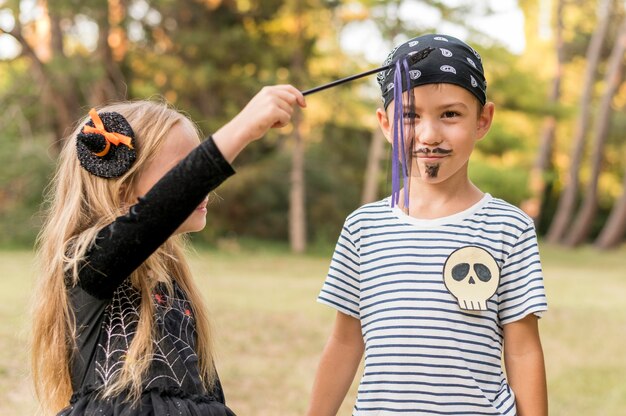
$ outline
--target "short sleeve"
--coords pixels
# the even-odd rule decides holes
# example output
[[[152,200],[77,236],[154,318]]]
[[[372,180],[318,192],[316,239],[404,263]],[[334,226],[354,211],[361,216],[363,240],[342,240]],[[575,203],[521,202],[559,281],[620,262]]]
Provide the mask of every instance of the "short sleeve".
[[[354,241],[354,237],[347,225],[344,225],[339,237],[331,262],[326,279],[317,299],[320,303],[330,306],[345,314],[349,315],[360,320],[360,268],[359,253]]]
[[[505,324],[517,321],[532,313],[539,317],[547,310],[547,303],[537,239],[534,228],[531,223],[522,233],[513,247],[502,268],[500,284],[498,288],[499,309],[498,313],[501,324]]]

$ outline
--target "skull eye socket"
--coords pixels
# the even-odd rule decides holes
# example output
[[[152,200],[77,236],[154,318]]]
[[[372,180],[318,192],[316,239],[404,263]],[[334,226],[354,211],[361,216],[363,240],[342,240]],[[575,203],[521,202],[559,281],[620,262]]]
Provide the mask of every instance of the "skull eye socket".
[[[470,265],[467,263],[461,263],[454,266],[451,271],[451,274],[454,280],[459,281],[463,280],[468,274],[470,269]]]
[[[487,282],[492,279],[492,275],[488,267],[483,264],[479,263],[475,263],[473,267],[476,274],[479,279],[483,282]]]

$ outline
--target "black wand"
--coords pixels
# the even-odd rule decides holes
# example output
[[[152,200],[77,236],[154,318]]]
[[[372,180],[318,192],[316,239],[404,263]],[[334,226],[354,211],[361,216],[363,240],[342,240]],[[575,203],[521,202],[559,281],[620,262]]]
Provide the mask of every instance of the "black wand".
[[[348,82],[373,74],[389,69],[396,64],[394,63],[361,73],[337,80],[333,81],[329,83],[306,90],[301,92],[304,96],[339,85]],[[427,47],[414,54],[410,55],[407,59],[409,66],[411,66],[424,59],[435,49],[431,47]]]

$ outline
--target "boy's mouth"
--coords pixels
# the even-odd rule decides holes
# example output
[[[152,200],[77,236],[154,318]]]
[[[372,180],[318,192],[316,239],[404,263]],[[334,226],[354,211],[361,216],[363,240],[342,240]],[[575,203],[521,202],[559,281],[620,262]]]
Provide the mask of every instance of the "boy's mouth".
[[[419,148],[414,152],[414,156],[426,163],[436,163],[438,162],[452,153],[452,150],[440,148],[432,148],[434,149],[426,148]]]
[[[452,153],[452,149],[434,148],[419,148],[413,153],[419,157],[432,158],[439,158],[444,157]]]

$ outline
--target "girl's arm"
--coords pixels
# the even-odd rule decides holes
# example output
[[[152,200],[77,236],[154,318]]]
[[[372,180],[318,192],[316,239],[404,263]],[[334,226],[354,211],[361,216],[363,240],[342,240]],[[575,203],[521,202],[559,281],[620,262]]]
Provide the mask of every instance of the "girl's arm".
[[[307,416],[335,416],[350,387],[362,357],[364,349],[360,321],[338,311],[333,329],[322,355],[315,378]]]
[[[123,281],[171,236],[207,195],[234,172],[221,155],[211,137],[209,137],[160,179],[135,205],[131,206],[127,214],[119,217],[99,231],[93,245],[88,251],[79,273],[79,286],[91,295],[99,299],[109,298],[119,285]]]
[[[272,127],[282,127],[289,122],[295,104],[305,106],[304,99],[299,91],[291,86],[283,85],[263,88],[232,121],[202,143],[167,173],[123,216],[119,217],[112,223],[100,230],[92,247],[89,251],[79,273],[79,286],[92,296],[101,299],[109,298],[122,281],[138,267],[172,235],[209,193],[235,172],[229,165],[246,145],[262,136]]]
[[[537,318],[533,313],[518,321],[504,325],[504,358],[509,384],[515,394],[517,411],[519,416],[547,416],[548,412],[547,386],[543,353],[539,335]]]

